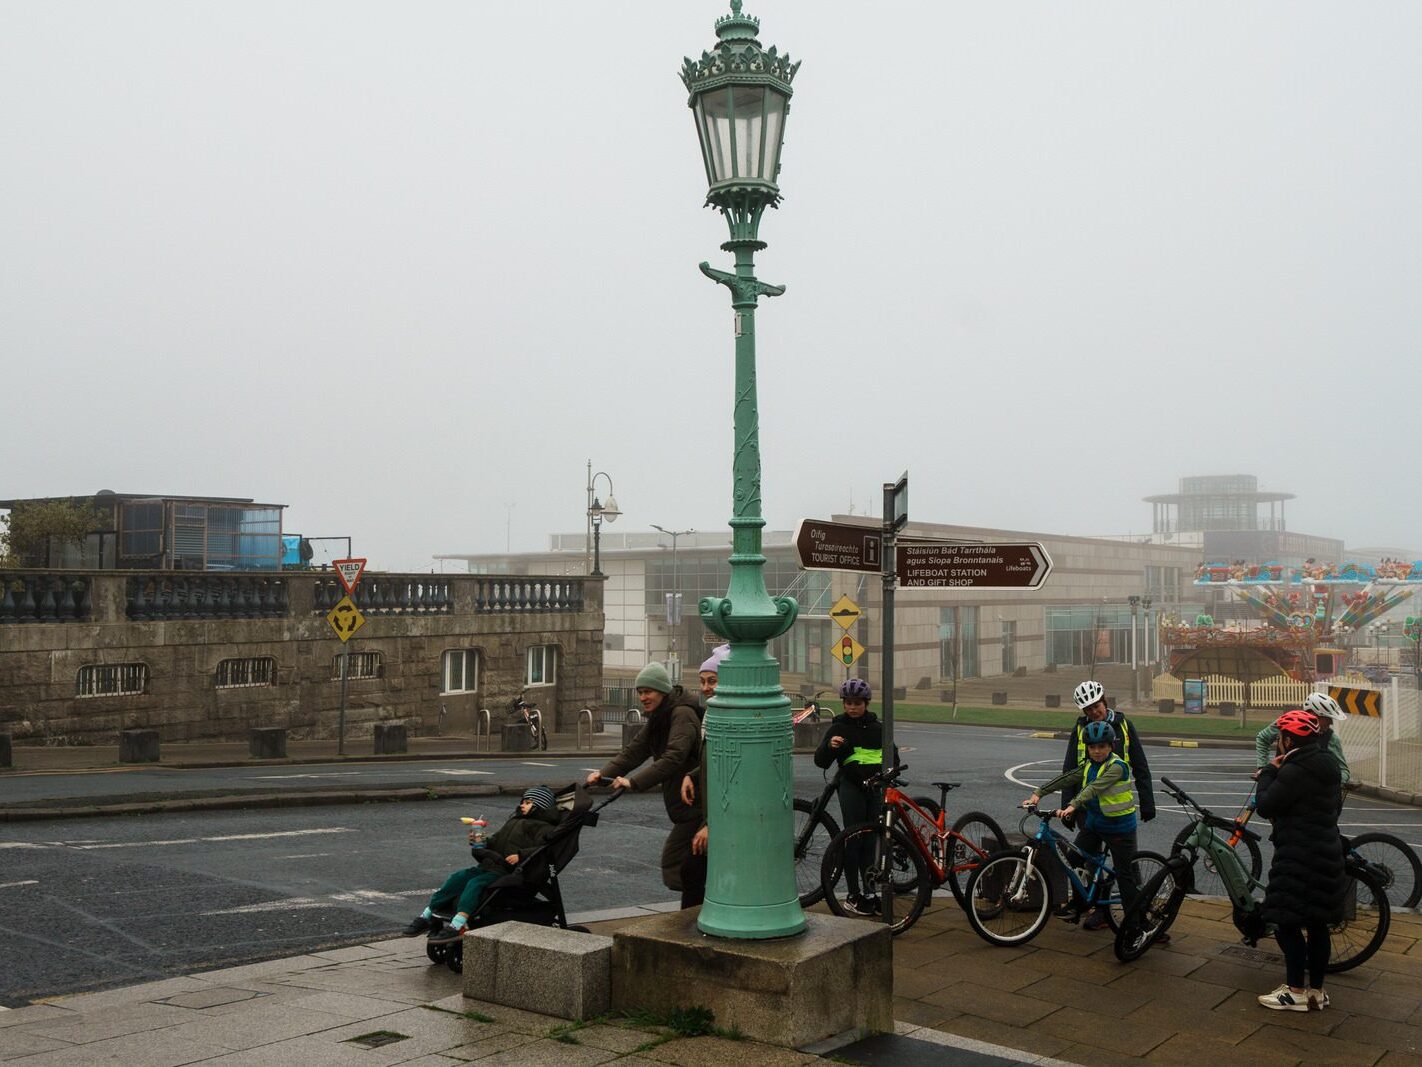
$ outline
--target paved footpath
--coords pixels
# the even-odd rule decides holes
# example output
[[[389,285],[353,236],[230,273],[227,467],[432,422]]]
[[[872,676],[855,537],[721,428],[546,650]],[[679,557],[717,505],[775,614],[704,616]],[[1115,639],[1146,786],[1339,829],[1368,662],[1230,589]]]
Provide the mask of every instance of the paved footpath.
[[[1174,943],[1125,966],[1115,961],[1108,937],[1055,922],[1029,946],[1006,951],[974,937],[951,900],[939,900],[916,928],[895,942],[895,1034],[800,1053],[716,1036],[688,1037],[612,1019],[584,1026],[462,998],[459,977],[426,961],[420,939],[387,940],[39,1003],[0,1013],[0,1061],[31,1067],[82,1067],[102,1063],[155,1067],[201,1064],[265,1067],[365,1064],[427,1067],[465,1063],[570,1066],[610,1063],[694,1067],[738,1061],[765,1067],[795,1067],[820,1061],[813,1051],[839,1062],[912,1067],[917,1064],[1189,1064],[1246,1062],[1259,1065],[1354,1064],[1387,1067],[1422,1064],[1422,919],[1397,915],[1385,950],[1355,971],[1329,979],[1332,1007],[1318,1014],[1275,1013],[1257,1006],[1254,996],[1278,984],[1282,964],[1268,947],[1242,952],[1223,905],[1189,900],[1176,924]],[[631,918],[595,922],[594,929],[608,933]]]

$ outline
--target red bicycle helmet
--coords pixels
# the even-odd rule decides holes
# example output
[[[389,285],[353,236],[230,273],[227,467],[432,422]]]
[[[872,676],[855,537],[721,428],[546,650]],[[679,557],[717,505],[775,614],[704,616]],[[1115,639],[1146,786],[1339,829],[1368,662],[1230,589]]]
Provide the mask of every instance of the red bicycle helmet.
[[[1282,732],[1298,737],[1306,737],[1319,734],[1321,727],[1318,717],[1309,711],[1299,710],[1290,710],[1281,715],[1275,722],[1276,727]]]

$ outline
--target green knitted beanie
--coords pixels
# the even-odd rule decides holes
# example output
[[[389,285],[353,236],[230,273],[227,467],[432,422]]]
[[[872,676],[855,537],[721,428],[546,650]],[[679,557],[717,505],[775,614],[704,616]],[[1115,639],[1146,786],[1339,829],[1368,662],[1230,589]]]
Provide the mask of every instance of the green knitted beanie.
[[[669,695],[673,687],[667,671],[660,663],[652,662],[642,669],[635,678],[634,689],[650,689]]]

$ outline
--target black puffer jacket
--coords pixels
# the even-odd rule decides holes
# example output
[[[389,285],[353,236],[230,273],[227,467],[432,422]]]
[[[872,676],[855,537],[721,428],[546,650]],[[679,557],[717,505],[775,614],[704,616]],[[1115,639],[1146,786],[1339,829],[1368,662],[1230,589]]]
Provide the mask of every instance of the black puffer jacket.
[[[844,769],[845,776],[861,784],[881,770],[881,763],[877,760],[871,764],[846,762],[850,755],[858,749],[881,750],[883,742],[883,725],[874,713],[866,711],[861,717],[853,718],[846,714],[837,715],[826,729],[813,757],[816,766],[825,770],[835,763]],[[830,742],[837,735],[846,740],[838,749],[830,748]]]
[[[1274,851],[1261,916],[1269,923],[1294,925],[1332,923],[1342,920],[1347,881],[1344,869],[1344,855],[1337,819],[1341,775],[1337,763],[1329,752],[1311,740],[1291,752],[1279,767],[1265,766],[1258,781],[1257,814],[1271,821]]]

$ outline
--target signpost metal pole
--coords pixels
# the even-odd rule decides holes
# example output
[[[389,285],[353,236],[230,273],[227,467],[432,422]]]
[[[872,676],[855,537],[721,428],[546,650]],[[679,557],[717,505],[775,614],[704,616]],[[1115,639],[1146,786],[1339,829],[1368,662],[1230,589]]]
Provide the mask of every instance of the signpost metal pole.
[[[349,640],[342,645],[340,698],[338,718],[338,747],[337,754],[343,757],[345,749],[345,730],[348,684]]]
[[[896,483],[883,483],[882,582],[883,599],[881,625],[882,688],[881,705],[883,716],[882,741],[882,769],[885,775],[895,766],[894,733],[894,654],[895,590],[898,578],[895,545],[897,532],[907,522],[907,471]],[[894,921],[892,866],[893,844],[890,834],[891,826],[887,817],[882,820],[883,834],[880,844],[880,889],[884,922],[891,927]]]

